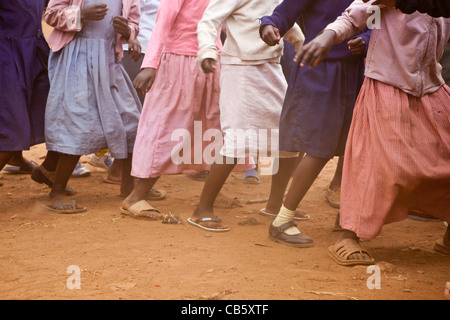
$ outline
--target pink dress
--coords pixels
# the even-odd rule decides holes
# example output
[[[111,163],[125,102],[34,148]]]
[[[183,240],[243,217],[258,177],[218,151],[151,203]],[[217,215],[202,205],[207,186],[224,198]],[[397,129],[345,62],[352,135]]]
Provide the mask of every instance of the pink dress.
[[[365,80],[356,104],[346,147],[341,196],[341,226],[356,233],[360,238],[374,238],[380,233],[384,224],[407,219],[409,209],[417,209],[445,221],[450,221],[450,89],[445,85],[441,75],[441,67],[438,62],[450,37],[450,19],[434,19],[428,15],[417,13],[406,15],[395,9],[382,8],[380,27],[372,30],[366,65]],[[367,10],[369,5],[357,0],[347,10],[344,14],[326,28],[335,31],[340,42],[366,25],[371,11]]]
[[[220,68],[213,74],[205,75],[199,68],[196,56],[198,51],[197,26],[210,0],[166,0],[161,2],[157,16],[157,20],[141,68],[153,68],[157,69],[156,79],[151,89],[146,95],[137,135],[133,156],[132,175],[139,178],[153,178],[164,174],[197,173],[209,170],[211,163],[204,161],[202,155],[205,148],[210,142],[204,141],[203,134],[210,129],[220,131],[219,93],[219,78]],[[221,42],[218,34],[217,44],[221,49]]]

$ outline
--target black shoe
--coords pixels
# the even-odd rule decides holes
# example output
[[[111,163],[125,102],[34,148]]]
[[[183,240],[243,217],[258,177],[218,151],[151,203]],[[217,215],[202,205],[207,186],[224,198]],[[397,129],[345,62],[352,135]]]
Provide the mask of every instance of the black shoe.
[[[283,232],[288,228],[297,225],[292,221],[290,221],[278,227],[274,227],[272,223],[269,228],[269,237],[272,241],[284,244],[290,246],[302,248],[312,247],[314,243],[312,239],[305,234],[301,233],[294,235],[289,235]]]

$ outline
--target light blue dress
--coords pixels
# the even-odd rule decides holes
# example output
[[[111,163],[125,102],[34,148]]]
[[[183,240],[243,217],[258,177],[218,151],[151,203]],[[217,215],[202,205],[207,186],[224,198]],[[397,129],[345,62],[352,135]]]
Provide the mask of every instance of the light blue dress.
[[[50,90],[47,102],[45,129],[47,150],[76,155],[85,155],[97,152],[104,148],[108,148],[112,156],[119,159],[128,158],[128,153],[132,153],[142,106],[131,81],[121,63],[115,61],[115,49],[116,35],[114,31],[112,21],[113,17],[121,15],[122,7],[122,1],[112,0],[85,0],[85,6],[95,3],[107,3],[109,10],[104,19],[100,21],[83,21],[83,28],[66,47],[59,51],[50,55],[49,65]]]

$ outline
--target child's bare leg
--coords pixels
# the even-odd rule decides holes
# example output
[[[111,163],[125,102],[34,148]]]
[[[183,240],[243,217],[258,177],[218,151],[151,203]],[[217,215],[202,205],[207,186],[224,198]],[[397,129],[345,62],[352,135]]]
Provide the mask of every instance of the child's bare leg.
[[[13,166],[22,167],[26,165],[27,163],[23,156],[23,152],[21,151],[16,151],[12,152],[12,155],[8,163],[8,164]]]
[[[63,154],[59,154],[59,160],[56,168],[55,179],[50,194],[50,205],[58,205],[62,203],[71,203],[70,199],[66,193],[66,187],[69,180],[81,156],[75,155]],[[74,209],[73,206],[58,206],[58,210],[69,210]]]
[[[301,201],[311,186],[322,169],[328,161],[328,159],[319,158],[307,155],[299,162],[294,174],[294,178],[283,205],[277,215],[277,216],[270,226],[269,230],[269,234],[274,241],[297,247],[308,247],[313,245],[313,240],[301,232],[292,222],[295,215],[295,211]]]
[[[50,172],[55,172],[57,167],[60,155],[60,153],[52,151],[48,151],[46,156],[45,159],[41,165],[45,169]]]
[[[0,169],[1,171],[4,167],[10,160],[13,154],[13,152],[7,151],[1,151],[0,154]]]
[[[285,200],[284,205],[287,209],[291,210],[295,210],[323,168],[330,159],[319,158],[308,155],[306,155],[299,163],[296,170],[294,174],[294,178],[291,185]]]
[[[123,164],[124,160],[122,159],[114,159],[113,163],[109,169],[108,172],[107,179],[113,181],[121,181],[123,172]]]
[[[128,195],[133,191],[135,183],[134,184],[134,179],[131,175],[132,161],[132,154],[129,154],[128,158],[126,159],[122,159],[121,162],[121,167],[122,171],[121,174],[122,177],[121,182],[121,186],[120,191],[122,195]],[[117,160],[116,158],[114,162]]]
[[[222,164],[215,163],[212,165],[200,197],[200,201],[198,206],[194,212],[192,217],[196,219],[201,218],[210,218],[214,217],[213,206],[216,198],[223,186],[225,182],[237,163],[237,159],[232,159],[224,157],[222,159]],[[213,222],[202,222],[205,227],[213,228],[217,227],[217,223]]]
[[[298,163],[298,156],[293,158],[279,158],[279,168],[277,173],[272,176],[271,188],[270,192],[269,199],[266,206],[266,211],[270,213],[278,213],[280,209],[284,199],[284,195],[288,184],[292,174],[294,170]]]
[[[149,178],[147,179],[139,178],[133,188],[130,194],[126,197],[122,203],[122,207],[127,210],[133,205],[138,202],[142,200],[146,200],[147,197],[149,192],[153,187],[158,180],[160,178],[158,177],[154,178]]]
[[[341,186],[342,175],[344,158],[343,156],[340,156],[338,160],[338,161],[334,176],[332,180],[329,185],[329,186],[331,190],[335,190]]]

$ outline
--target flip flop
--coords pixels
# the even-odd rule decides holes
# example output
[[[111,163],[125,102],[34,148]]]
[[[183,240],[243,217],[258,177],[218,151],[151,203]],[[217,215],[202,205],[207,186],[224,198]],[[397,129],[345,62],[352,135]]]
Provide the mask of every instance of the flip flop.
[[[296,220],[298,220],[305,221],[310,219],[310,216],[306,214],[298,209],[296,209],[295,215],[293,219]],[[267,208],[263,208],[258,212],[262,215],[274,217],[277,217],[277,215],[278,214],[270,213],[265,210]]]
[[[30,174],[34,168],[38,166],[38,164],[33,161],[27,161],[25,165],[20,167],[18,166],[7,166],[2,170],[8,173],[15,174]]]
[[[375,261],[366,250],[363,249],[351,239],[345,239],[329,247],[328,256],[332,259],[339,264],[344,266],[365,265],[372,265]],[[354,253],[361,253],[366,254],[369,258],[368,260],[350,259],[347,258]]]
[[[259,172],[255,169],[250,169],[252,170],[249,170],[244,173],[243,182],[247,184],[258,184],[260,183],[260,179],[258,173]]]
[[[109,179],[105,177],[102,178],[103,182],[110,184],[119,185],[120,185],[122,180],[120,179]]]
[[[442,220],[437,219],[434,217],[430,215],[425,213],[418,210],[410,210],[408,213],[408,218],[413,220],[427,222],[437,222]]]
[[[203,222],[215,222],[220,224],[222,221],[219,217],[215,216],[216,217],[202,218],[198,218],[194,220],[191,218],[189,218],[187,219],[188,223],[192,225],[200,228],[207,231],[214,232],[226,232],[230,230],[230,228],[209,228],[202,225],[200,224]]]
[[[442,239],[440,239],[435,242],[435,244],[434,249],[439,252],[445,254],[450,255],[450,246],[447,246],[444,244]]]
[[[186,178],[187,177],[193,180],[200,181],[205,181],[207,180],[208,172],[200,172],[202,173],[194,174],[186,174]]]
[[[131,206],[127,209],[123,208],[123,206],[120,210],[121,214],[126,215],[124,216],[129,216],[135,219],[151,221],[161,220],[164,218],[163,214],[152,206],[145,200],[142,200],[137,202]]]
[[[53,205],[40,205],[44,208],[49,211],[62,214],[68,214],[81,213],[87,211],[87,208],[83,207],[77,207],[76,201],[74,200],[70,203],[64,203]],[[61,210],[57,209],[63,206],[70,206],[77,209]]]
[[[32,169],[31,176],[32,180],[36,182],[41,184],[45,184],[49,187],[52,188],[53,182],[40,170],[40,166],[38,166]],[[66,188],[66,195],[71,196],[75,195],[76,193],[74,189],[71,186],[67,185]]]

